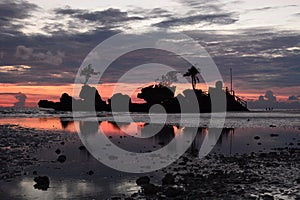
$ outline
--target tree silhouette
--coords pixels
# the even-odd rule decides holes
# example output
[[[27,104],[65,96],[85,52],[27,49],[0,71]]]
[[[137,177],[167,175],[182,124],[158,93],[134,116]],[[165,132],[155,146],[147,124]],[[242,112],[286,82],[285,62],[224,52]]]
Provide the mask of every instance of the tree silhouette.
[[[201,73],[199,71],[195,66],[191,66],[190,70],[189,68],[188,71],[182,76],[190,76],[192,80],[192,84],[193,90],[195,90],[197,82],[199,82],[200,81],[197,75]]]
[[[94,75],[98,75],[99,73],[100,72],[95,72],[94,69],[93,69],[91,64],[89,64],[89,65],[82,70],[81,69],[80,76],[85,76],[85,80],[84,85],[86,84],[93,74]]]
[[[161,79],[157,79],[156,81],[160,81],[159,83],[160,85],[170,87],[172,84],[173,83],[178,81],[177,74],[178,73],[180,72],[174,71],[170,71],[165,74],[167,75],[162,75]]]

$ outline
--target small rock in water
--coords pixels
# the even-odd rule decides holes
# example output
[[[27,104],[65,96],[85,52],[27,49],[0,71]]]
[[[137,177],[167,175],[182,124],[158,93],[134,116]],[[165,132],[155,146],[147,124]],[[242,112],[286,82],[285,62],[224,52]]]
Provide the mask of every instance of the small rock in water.
[[[56,149],[55,153],[58,154],[62,153],[61,152],[61,150],[60,149]]]
[[[166,145],[165,144],[164,142],[159,142],[158,144],[162,146]]]
[[[274,125],[270,125],[270,127],[277,127]]]
[[[278,137],[280,135],[276,134],[270,134],[270,137]]]
[[[64,142],[59,143],[62,145],[63,145],[66,143]]]
[[[148,176],[145,176],[141,177],[136,180],[136,184],[140,186],[147,184],[151,183],[150,182],[150,178]]]
[[[37,176],[39,177],[35,177],[34,180],[37,183],[34,186],[35,189],[42,190],[47,190],[49,187],[50,181],[48,177],[46,176]]]
[[[82,145],[82,146],[79,147],[79,150],[86,150],[86,147]]]
[[[58,162],[63,163],[66,161],[66,156],[64,155],[60,155],[57,159]]]
[[[37,171],[33,171],[33,175],[37,175]]]
[[[86,173],[89,175],[93,175],[95,173],[91,170],[88,172]]]
[[[261,138],[259,136],[255,136],[254,138],[255,140],[259,140]]]

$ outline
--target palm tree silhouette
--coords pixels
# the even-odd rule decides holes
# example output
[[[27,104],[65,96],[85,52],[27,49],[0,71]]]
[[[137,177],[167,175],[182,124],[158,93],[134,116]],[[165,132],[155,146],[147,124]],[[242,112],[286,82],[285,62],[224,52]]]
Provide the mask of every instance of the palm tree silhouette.
[[[80,76],[84,76],[85,78],[84,86],[86,84],[93,74],[94,75],[98,75],[99,73],[100,72],[95,72],[94,69],[93,69],[91,64],[89,64],[89,65],[82,70],[81,69]]]
[[[199,82],[200,81],[197,75],[200,74],[200,70],[199,70],[194,66],[192,64],[191,68],[189,68],[187,72],[183,75],[184,77],[189,76],[190,76],[192,80],[192,84],[193,90],[195,90],[197,82]]]

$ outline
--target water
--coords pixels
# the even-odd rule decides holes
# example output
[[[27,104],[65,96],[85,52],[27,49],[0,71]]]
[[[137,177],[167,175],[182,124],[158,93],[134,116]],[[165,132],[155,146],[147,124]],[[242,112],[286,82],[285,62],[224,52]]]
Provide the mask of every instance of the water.
[[[275,127],[296,128],[300,128],[300,110],[287,110],[261,111],[255,110],[257,111],[245,112],[227,112],[225,123],[222,127],[229,128],[260,128]],[[160,114],[151,114],[151,116],[145,113],[117,113],[113,114],[110,112],[97,112],[97,121],[111,121],[127,123],[135,121],[135,122],[156,123],[161,123],[165,121],[166,124],[186,126],[189,127],[215,127],[211,123],[211,113],[191,114],[169,114],[167,116]],[[59,118],[63,121],[73,121],[73,116],[72,112],[64,112],[49,110],[40,110],[37,108],[18,109],[0,108],[0,119],[9,118]],[[83,117],[74,120],[89,120],[89,118],[93,118],[93,113],[85,112],[78,114]]]
[[[191,130],[196,130],[196,135],[192,144],[187,152],[191,154],[198,153],[206,137],[210,137],[211,133],[216,129],[210,121],[211,114],[171,114],[167,116],[159,114],[127,113],[119,113],[115,114],[103,112],[97,112],[97,119],[87,112],[80,113],[81,117],[73,118],[72,112],[62,112],[34,109],[27,109],[17,110],[0,108],[0,126],[5,124],[16,125],[12,130],[31,131],[35,134],[45,136],[53,134],[70,135],[75,138],[63,145],[52,143],[37,151],[34,156],[39,161],[38,165],[28,166],[23,170],[28,174],[5,182],[1,181],[0,192],[8,199],[38,199],[42,198],[53,199],[59,199],[70,198],[79,199],[83,197],[90,198],[98,197],[104,199],[119,194],[130,194],[136,192],[141,188],[136,186],[135,181],[140,175],[121,172],[112,169],[99,162],[90,154],[86,151],[81,151],[77,148],[82,145],[77,133],[82,130],[91,123],[95,125],[98,133],[104,134],[109,137],[112,143],[125,150],[139,153],[155,151],[166,145],[180,133],[184,135],[189,135]],[[269,112],[262,111],[246,112],[227,112],[224,128],[220,129],[221,134],[210,154],[222,154],[226,156],[231,156],[237,154],[244,154],[275,151],[285,148],[300,148],[300,110],[281,110]],[[46,191],[37,190],[33,188],[33,171],[37,171],[39,175],[46,175],[50,177],[50,188]],[[57,155],[55,151],[58,147],[67,157],[67,161],[63,164],[55,162]],[[162,172],[158,171],[150,174],[154,183],[160,183]],[[94,176],[86,175],[89,170],[93,170]],[[7,149],[7,145],[0,141],[1,145]],[[150,133],[155,131],[158,133],[150,136]]]

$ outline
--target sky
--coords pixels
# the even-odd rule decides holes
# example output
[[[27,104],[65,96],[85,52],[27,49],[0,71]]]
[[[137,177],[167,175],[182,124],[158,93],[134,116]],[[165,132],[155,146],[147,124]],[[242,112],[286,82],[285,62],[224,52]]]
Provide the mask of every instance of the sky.
[[[203,46],[216,63],[226,85],[229,85],[229,68],[233,69],[234,90],[242,97],[251,102],[253,106],[264,106],[268,103],[274,103],[272,96],[276,97],[275,102],[281,106],[285,103],[291,103],[295,107],[299,107],[300,89],[300,0],[262,0],[258,1],[236,0],[158,0],[147,1],[133,0],[129,1],[121,0],[110,1],[104,0],[99,1],[89,0],[84,1],[70,0],[61,1],[55,0],[48,1],[40,0],[0,0],[0,106],[14,106],[17,101],[16,96],[20,93],[26,96],[26,106],[36,106],[39,99],[58,100],[62,92],[72,93],[72,86],[77,71],[86,55],[99,43],[120,32],[134,34],[137,30],[144,31],[163,28],[173,32],[182,32],[193,38]],[[114,79],[115,70],[106,80],[102,88],[106,88],[101,95],[108,98]],[[124,73],[122,63],[119,63],[118,73]]]

